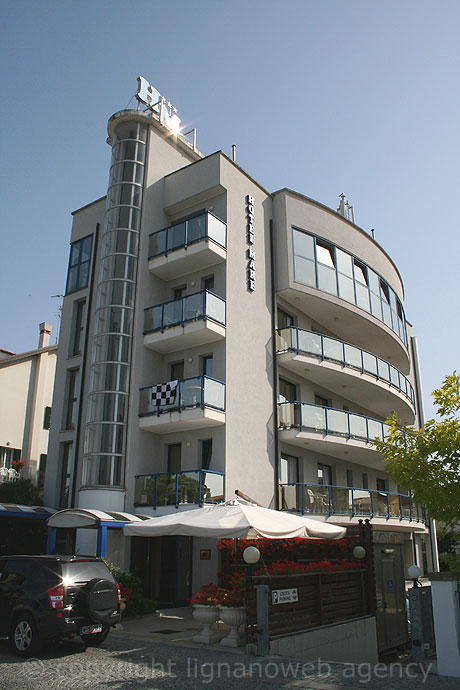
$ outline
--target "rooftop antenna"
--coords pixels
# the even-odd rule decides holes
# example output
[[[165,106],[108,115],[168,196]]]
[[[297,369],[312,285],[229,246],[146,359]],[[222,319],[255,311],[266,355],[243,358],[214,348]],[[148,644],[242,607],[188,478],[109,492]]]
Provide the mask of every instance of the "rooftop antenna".
[[[339,206],[336,211],[345,218],[353,223],[355,223],[354,211],[354,207],[347,200],[344,194],[342,192],[339,196],[340,201]]]
[[[234,143],[232,146],[232,161],[235,162],[236,162],[236,146]]]
[[[64,295],[59,293],[60,294],[53,295],[49,297],[53,298],[57,298],[60,299],[60,303],[58,309],[58,325],[56,337],[56,345],[58,342],[58,340],[60,332],[60,328],[62,313],[63,301]]]

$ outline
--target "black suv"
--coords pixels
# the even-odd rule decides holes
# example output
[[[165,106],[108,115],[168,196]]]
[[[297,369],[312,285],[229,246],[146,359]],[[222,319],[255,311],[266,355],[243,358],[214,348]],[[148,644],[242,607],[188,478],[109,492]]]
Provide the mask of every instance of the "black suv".
[[[121,620],[121,601],[119,588],[105,563],[99,558],[76,556],[1,556],[0,561],[0,636],[7,636],[16,653],[23,657],[35,655],[44,641],[79,635],[86,645],[94,646],[102,643],[107,637],[110,628]]]

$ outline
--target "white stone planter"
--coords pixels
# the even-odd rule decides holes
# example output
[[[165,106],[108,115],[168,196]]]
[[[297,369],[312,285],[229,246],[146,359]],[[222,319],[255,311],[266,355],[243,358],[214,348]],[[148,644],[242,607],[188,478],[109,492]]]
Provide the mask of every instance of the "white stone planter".
[[[193,641],[205,644],[210,644],[217,641],[220,636],[218,632],[211,630],[211,625],[217,621],[219,617],[219,607],[195,604],[193,608],[193,617],[199,624],[203,625],[202,630],[192,638]]]
[[[246,621],[246,607],[228,607],[222,606],[220,610],[220,620],[230,628],[230,633],[221,640],[220,644],[224,646],[235,647],[242,646],[245,642],[245,637],[244,633],[239,633],[238,630]]]

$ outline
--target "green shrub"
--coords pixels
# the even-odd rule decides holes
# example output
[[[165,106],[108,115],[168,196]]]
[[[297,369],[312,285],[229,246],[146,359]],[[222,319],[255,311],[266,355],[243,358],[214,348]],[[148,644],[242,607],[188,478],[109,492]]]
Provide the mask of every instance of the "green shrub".
[[[116,582],[119,584],[122,598],[125,600],[126,608],[123,614],[125,616],[133,616],[154,613],[156,610],[156,602],[143,596],[141,580],[136,576],[130,573],[122,571],[120,567],[106,561],[106,563],[110,570]]]
[[[0,502],[12,503],[15,504],[33,506],[40,506],[44,504],[37,488],[33,485],[31,481],[27,479],[20,479],[13,482],[5,482],[0,484]]]

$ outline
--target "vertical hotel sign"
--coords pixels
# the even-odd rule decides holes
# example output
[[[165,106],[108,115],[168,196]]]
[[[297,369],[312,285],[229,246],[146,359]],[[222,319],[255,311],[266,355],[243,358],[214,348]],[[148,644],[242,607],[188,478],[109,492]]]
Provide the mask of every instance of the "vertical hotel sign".
[[[249,194],[246,197],[246,219],[247,241],[248,248],[247,249],[247,287],[250,292],[255,291],[255,251],[254,244],[255,246],[254,233],[254,197]]]

